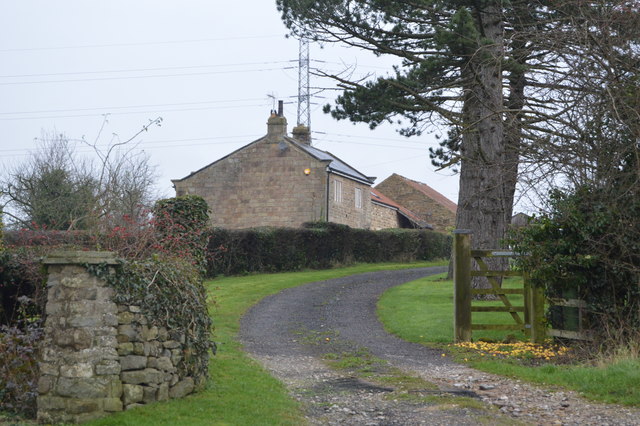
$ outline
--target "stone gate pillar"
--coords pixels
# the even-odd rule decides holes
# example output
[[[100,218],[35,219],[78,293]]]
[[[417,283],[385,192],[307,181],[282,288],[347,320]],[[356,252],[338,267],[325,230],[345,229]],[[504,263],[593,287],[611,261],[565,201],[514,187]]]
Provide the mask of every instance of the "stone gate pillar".
[[[106,264],[112,274],[117,263],[114,253],[109,252],[66,251],[53,253],[43,260],[48,270],[47,288],[48,292],[44,330],[45,335],[39,359],[40,378],[38,383],[37,414],[39,422],[54,423],[71,422],[76,423],[102,416],[109,412],[122,411],[122,384],[120,378],[121,368],[117,351],[118,308],[113,300],[114,290],[106,285],[105,281],[88,272],[86,265]]]

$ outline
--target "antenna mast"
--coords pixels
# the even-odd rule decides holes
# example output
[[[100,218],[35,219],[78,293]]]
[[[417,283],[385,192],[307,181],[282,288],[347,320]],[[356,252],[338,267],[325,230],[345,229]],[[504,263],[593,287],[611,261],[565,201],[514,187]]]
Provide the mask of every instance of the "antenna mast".
[[[309,48],[309,44],[308,40],[301,38],[299,41],[299,55],[298,78],[298,98],[297,121],[297,125],[303,125],[310,129],[310,87]]]

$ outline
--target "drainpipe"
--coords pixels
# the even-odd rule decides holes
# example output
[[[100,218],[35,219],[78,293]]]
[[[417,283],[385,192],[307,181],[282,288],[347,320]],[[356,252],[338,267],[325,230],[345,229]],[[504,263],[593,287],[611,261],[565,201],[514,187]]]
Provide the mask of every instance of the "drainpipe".
[[[326,194],[326,222],[329,222],[329,208],[330,202],[329,204],[330,196],[330,172],[328,168],[326,169],[327,173]]]

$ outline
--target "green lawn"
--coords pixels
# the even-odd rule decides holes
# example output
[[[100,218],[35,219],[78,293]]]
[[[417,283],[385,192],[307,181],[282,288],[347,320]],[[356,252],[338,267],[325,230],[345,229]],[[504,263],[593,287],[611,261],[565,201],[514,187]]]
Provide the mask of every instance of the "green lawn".
[[[211,359],[210,366],[211,381],[204,391],[179,400],[153,404],[110,416],[90,423],[94,425],[238,425],[258,424],[263,425],[297,425],[305,423],[298,403],[289,397],[284,386],[243,353],[237,339],[240,318],[247,309],[268,295],[276,293],[283,289],[306,283],[373,271],[431,266],[437,263],[418,263],[414,264],[370,264],[330,270],[255,275],[220,278],[206,282],[211,302],[211,312],[215,324],[214,339],[218,345],[218,354]]]
[[[529,381],[576,390],[591,399],[630,405],[640,405],[640,360],[636,358],[624,359],[602,366],[578,365],[556,365],[550,362],[536,362],[534,366],[530,360],[521,361],[509,359],[488,360],[486,356],[480,356],[454,348],[450,348],[460,362],[466,358],[470,366],[489,372],[510,376]],[[406,340],[432,346],[440,346],[451,343],[453,339],[453,285],[451,281],[445,281],[442,275],[425,278],[390,289],[383,296],[378,304],[378,314],[386,329]],[[508,313],[482,313],[483,318],[474,317],[474,322],[493,323],[509,322],[510,318]],[[506,336],[506,332],[486,331],[474,331],[473,337],[475,341],[481,338],[496,340],[503,340]],[[507,287],[518,285],[517,279],[504,282]],[[515,305],[522,302],[509,295]],[[520,332],[514,335],[519,339],[525,338]],[[500,302],[482,302],[495,304]]]

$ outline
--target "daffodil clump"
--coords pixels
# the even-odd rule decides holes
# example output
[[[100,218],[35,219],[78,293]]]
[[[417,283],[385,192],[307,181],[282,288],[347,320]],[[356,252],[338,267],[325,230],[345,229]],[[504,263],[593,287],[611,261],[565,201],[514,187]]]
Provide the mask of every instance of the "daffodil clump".
[[[557,346],[541,344],[536,344],[527,342],[505,343],[494,343],[479,341],[477,342],[464,342],[456,344],[454,346],[470,350],[476,351],[482,356],[487,356],[524,359],[540,359],[549,360],[566,355],[571,349],[564,346]]]

